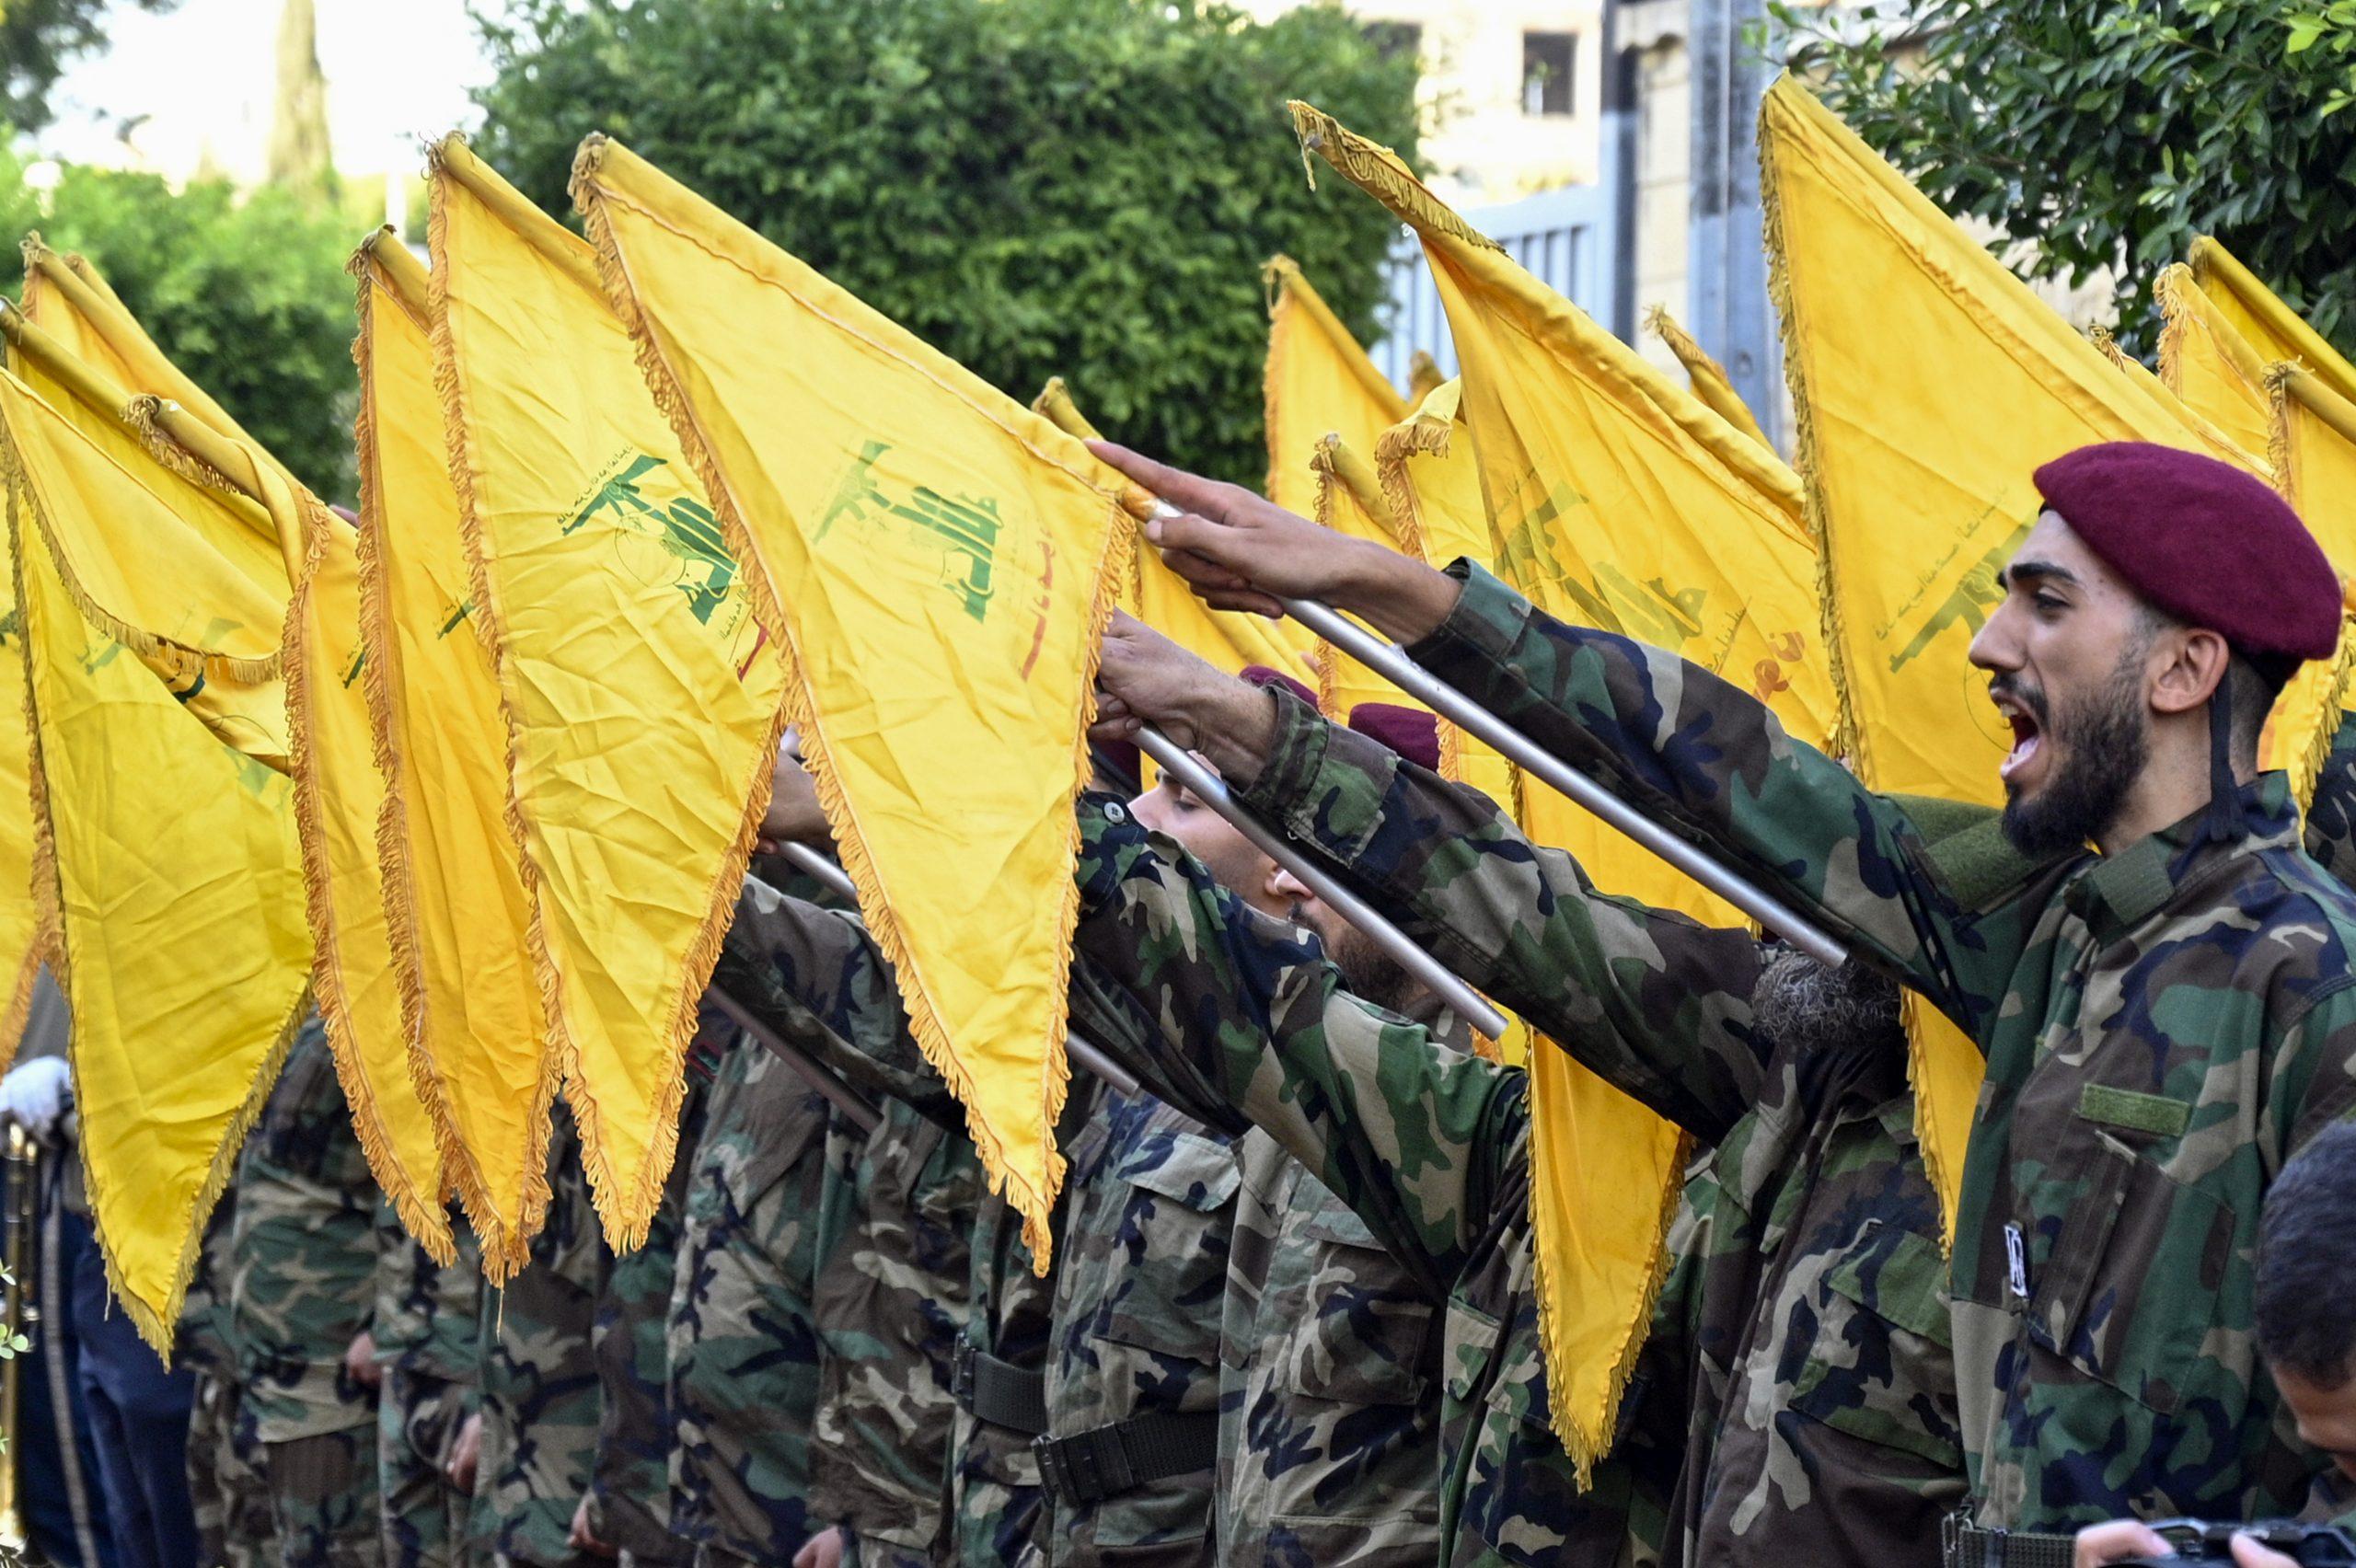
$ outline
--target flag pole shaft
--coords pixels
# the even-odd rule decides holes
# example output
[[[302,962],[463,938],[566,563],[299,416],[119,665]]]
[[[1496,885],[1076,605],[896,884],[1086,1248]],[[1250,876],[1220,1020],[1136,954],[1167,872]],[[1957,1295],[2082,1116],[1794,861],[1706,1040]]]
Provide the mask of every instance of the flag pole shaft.
[[[1136,1076],[1075,1031],[1067,1030],[1066,1051],[1068,1058],[1125,1096],[1136,1096],[1143,1088]],[[790,841],[783,846],[783,855],[794,867],[856,906],[856,888],[849,876],[837,864],[806,845]]]
[[[1849,957],[1846,945],[1778,896],[1760,887],[1700,847],[1676,835],[1545,750],[1518,730],[1414,662],[1404,651],[1322,603],[1310,600],[1283,600],[1286,613],[1332,645],[1348,654],[1736,907],[1771,931],[1828,966],[1838,968]]]
[[[1138,746],[1162,769],[1233,825],[1256,847],[1296,877],[1347,921],[1380,945],[1396,963],[1438,995],[1478,1032],[1495,1040],[1506,1036],[1509,1021],[1489,1002],[1326,870],[1285,842],[1236,801],[1218,776],[1149,724],[1138,736]]]
[[[804,1080],[867,1135],[874,1133],[882,1120],[879,1112],[841,1080],[836,1074],[782,1038],[726,991],[714,985],[707,988],[706,995],[728,1017]]]

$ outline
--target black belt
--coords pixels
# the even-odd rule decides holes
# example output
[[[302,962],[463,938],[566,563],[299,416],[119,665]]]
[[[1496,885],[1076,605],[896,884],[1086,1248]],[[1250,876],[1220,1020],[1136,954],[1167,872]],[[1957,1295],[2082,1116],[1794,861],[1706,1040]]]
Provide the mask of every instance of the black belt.
[[[960,1406],[981,1421],[1035,1437],[1048,1430],[1043,1371],[1021,1367],[980,1350],[962,1332],[956,1343],[953,1366],[953,1393]]]
[[[1969,1524],[1960,1510],[1943,1520],[1942,1538],[1944,1568],[2073,1568],[2075,1535],[1980,1528]]]
[[[1152,1412],[1065,1437],[1038,1437],[1034,1444],[1045,1486],[1066,1505],[1078,1507],[1123,1494],[1145,1483],[1211,1469],[1217,1459],[1218,1417],[1216,1411],[1190,1413]]]

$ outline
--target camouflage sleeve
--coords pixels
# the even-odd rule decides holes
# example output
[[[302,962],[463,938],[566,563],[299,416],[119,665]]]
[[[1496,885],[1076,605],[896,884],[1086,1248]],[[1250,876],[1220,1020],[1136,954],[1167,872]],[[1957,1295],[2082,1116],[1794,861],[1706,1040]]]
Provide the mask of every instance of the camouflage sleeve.
[[[2330,750],[2322,766],[2306,814],[2303,843],[2308,854],[2342,882],[2356,887],[2356,713],[2344,713]]]
[[[1531,844],[1507,813],[1480,793],[1404,762],[1380,742],[1324,721],[1307,704],[1279,690],[1276,742],[1246,801],[1325,860],[1450,969],[1513,1010],[1608,1081],[1713,1145],[1756,1103],[1762,1073],[1750,1036],[1750,998],[1760,968],[1760,944],[1744,929],[1707,928],[1686,917],[1599,893],[1571,855]]]
[[[1431,1300],[1442,1300],[1487,1233],[1528,1135],[1523,1074],[1441,1047],[1424,1029],[1350,997],[1312,938],[1242,906],[1184,851],[1150,835],[1118,807],[1090,800],[1081,804],[1080,954],[1088,969],[1137,1001],[1160,1026],[1149,1047],[1166,1076],[1187,1086],[1186,1100],[1220,1109],[1212,1127],[1232,1135],[1247,1122],[1265,1130],[1365,1220]]]
[[[872,937],[855,915],[822,907],[746,878],[710,982],[860,1092],[898,1099],[953,1130],[964,1129],[963,1114],[942,1077],[924,1059],[902,1007],[891,966]]]
[[[2356,984],[2324,992],[2286,1031],[2273,1058],[2270,1087],[2259,1131],[2271,1172],[2276,1172],[2307,1140],[2326,1126],[2356,1114]]]
[[[1839,762],[1788,734],[1764,704],[1703,668],[1625,637],[1569,626],[1542,612],[1478,565],[1461,560],[1449,569],[1464,586],[1449,619],[1409,651],[1415,661],[1572,766],[1806,911],[1894,971],[1977,1037],[1991,1021],[2027,935],[2018,921],[1969,919],[1930,869],[1920,836],[1898,804],[1862,787]]]

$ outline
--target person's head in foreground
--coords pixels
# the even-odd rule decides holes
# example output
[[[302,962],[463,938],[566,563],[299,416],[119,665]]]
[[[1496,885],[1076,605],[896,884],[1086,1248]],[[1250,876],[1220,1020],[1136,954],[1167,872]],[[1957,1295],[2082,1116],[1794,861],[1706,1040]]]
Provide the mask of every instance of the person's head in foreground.
[[[2316,1135],[2288,1162],[2266,1197],[2260,1225],[2253,1315],[2259,1351],[2303,1440],[2332,1461],[2343,1478],[2356,1482],[2356,1124],[2340,1123]],[[2129,1558],[2167,1555],[2167,1542],[2137,1520],[2119,1520],[2081,1530],[2077,1539],[2077,1568],[2095,1568]],[[2245,1568],[2284,1568],[2294,1561],[2245,1538],[2234,1541],[2235,1561]]]
[[[2025,853],[2046,854],[2090,842],[2109,852],[2186,817],[2212,799],[2218,833],[2228,831],[2235,785],[2256,773],[2259,736],[2276,696],[2300,663],[2333,654],[2340,619],[2341,591],[2323,553],[2292,509],[2262,481],[2222,461],[2146,443],[2112,443],[2082,447],[2038,467],[2034,478],[2045,507],[2003,575],[2004,594],[1970,645],[1971,663],[1992,673],[1990,697],[2013,729],[2014,747],[2002,766],[2007,834]]]
[[[1354,994],[1384,1008],[1397,1009],[1412,997],[1416,983],[1371,939],[1349,924],[1290,872],[1246,838],[1232,824],[1166,774],[1131,802],[1130,810],[1143,826],[1172,837],[1205,865],[1218,882],[1255,910],[1311,929]],[[1383,704],[1360,704],[1350,715],[1349,727],[1378,740],[1411,762],[1436,769],[1439,755],[1437,723],[1427,712]],[[1265,666],[1251,666],[1240,679],[1259,687],[1282,686],[1313,708],[1316,696],[1303,682]]]

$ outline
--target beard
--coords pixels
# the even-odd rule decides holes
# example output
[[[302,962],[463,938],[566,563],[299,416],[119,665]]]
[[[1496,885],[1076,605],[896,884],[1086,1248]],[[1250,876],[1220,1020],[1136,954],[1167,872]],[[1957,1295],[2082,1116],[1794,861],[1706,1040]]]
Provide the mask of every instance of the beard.
[[[1405,970],[1369,936],[1339,918],[1316,919],[1309,908],[1297,905],[1292,912],[1293,922],[1314,931],[1352,995],[1391,1012],[1399,1012],[1415,985]]]
[[[2040,857],[2073,850],[2100,836],[2114,824],[2149,758],[2149,733],[2142,686],[2145,644],[2131,648],[2108,680],[2054,721],[2043,693],[2000,675],[1991,690],[2004,690],[2030,708],[2057,755],[2052,778],[2028,796],[2009,791],[2001,824],[2007,839],[2023,855]]]
[[[1752,996],[1753,1024],[1779,1047],[1807,1057],[1835,1048],[1877,1045],[1897,1049],[1902,1043],[1900,988],[1889,977],[1852,963],[1833,970],[1797,950],[1783,949],[1775,952],[1761,971]]]

